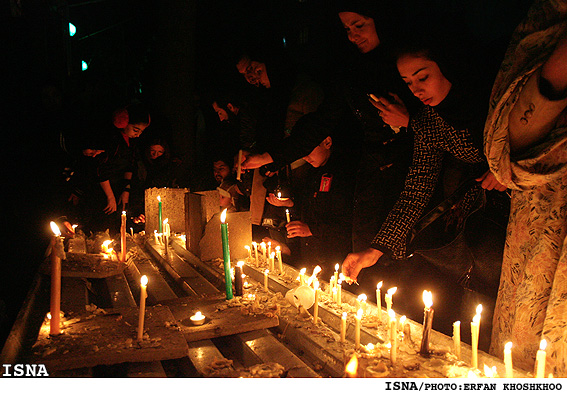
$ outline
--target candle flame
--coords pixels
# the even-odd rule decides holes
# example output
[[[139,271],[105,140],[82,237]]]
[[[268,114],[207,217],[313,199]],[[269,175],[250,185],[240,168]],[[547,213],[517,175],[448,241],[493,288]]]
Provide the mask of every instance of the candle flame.
[[[392,295],[396,293],[397,289],[397,287],[393,287],[393,288],[388,289],[387,294]]]
[[[267,275],[269,274],[269,269],[267,269],[263,272]]]
[[[238,261],[237,264],[238,267],[243,267],[245,263],[244,261]]]
[[[252,245],[255,246],[257,245],[257,242],[256,241],[252,241]]]
[[[312,276],[315,277],[322,269],[318,264],[314,269]]]
[[[340,266],[339,266],[338,262],[335,266],[335,271],[338,271]]]
[[[112,249],[110,248],[109,247],[112,242],[111,240],[106,240],[101,244],[101,248],[104,254],[105,253],[110,253]]]
[[[221,222],[224,223],[225,223],[226,219],[227,211],[226,207],[222,212],[220,218]]]
[[[365,301],[367,300],[367,296],[365,294],[361,294],[358,296],[358,300],[361,301]]]
[[[511,351],[513,345],[512,342],[507,342],[505,345],[505,350],[510,351]]]
[[[163,223],[166,224],[168,223],[168,218],[167,218],[163,220]]]
[[[146,286],[148,283],[148,277],[145,275],[144,274],[141,278],[140,282],[142,286]]]
[[[432,292],[430,291],[424,290],[423,295],[423,300],[424,304],[427,309],[431,308],[433,302],[432,297]]]
[[[314,290],[317,291],[319,287],[319,283],[316,279],[314,282]]]
[[[369,342],[366,346],[367,350],[373,351],[375,348],[374,344],[370,343]]]
[[[383,283],[381,280],[377,285],[377,289],[381,289],[381,288],[383,284]]]
[[[301,274],[305,274],[306,270],[306,268],[302,268],[299,272]]]
[[[55,236],[61,236],[61,232],[59,228],[55,222],[53,221],[50,222],[51,229],[53,232]]]
[[[473,323],[474,323],[478,324],[480,321],[480,316],[481,315],[477,314],[473,317]]]
[[[403,327],[404,322],[405,324],[406,317],[407,316],[403,315],[401,316],[399,321],[401,326]]]
[[[161,198],[158,194],[157,199],[160,203],[161,202]]]
[[[281,248],[279,245],[275,247],[275,248],[278,253],[281,249]]]
[[[250,250],[250,246],[248,245],[243,246],[245,247],[246,250],[247,248],[248,252]]]
[[[353,355],[350,360],[347,364],[345,370],[346,374],[350,377],[356,377],[358,366],[358,361],[355,353]]]
[[[347,316],[347,312],[343,312],[342,314],[342,318],[346,320]]]
[[[487,378],[493,378],[495,374],[495,370],[493,369],[496,367],[491,368],[484,364],[484,373]]]
[[[126,211],[122,211],[122,215],[125,216],[126,215]]]
[[[388,312],[389,318],[391,319],[395,319],[395,313],[393,309],[390,309]]]
[[[476,313],[480,315],[482,311],[483,308],[481,304],[479,304],[476,309]]]
[[[547,345],[547,341],[544,339],[542,339],[540,343],[540,350],[544,351],[546,349]]]
[[[363,314],[363,310],[361,309],[362,308],[358,309],[357,314],[357,318],[360,320],[361,319]]]
[[[453,324],[454,327],[460,327],[461,322],[459,321],[455,321]]]

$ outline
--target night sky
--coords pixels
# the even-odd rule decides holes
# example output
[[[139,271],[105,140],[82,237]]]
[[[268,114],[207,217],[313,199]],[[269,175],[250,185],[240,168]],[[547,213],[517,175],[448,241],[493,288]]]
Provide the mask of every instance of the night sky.
[[[175,123],[190,124],[192,118],[185,113],[201,110],[207,126],[215,120],[206,98],[217,82],[228,83],[237,76],[231,59],[236,49],[250,45],[278,48],[285,48],[306,70],[323,79],[339,67],[341,55],[352,49],[326,0],[291,1],[287,0],[238,1],[234,0],[165,1],[159,0],[96,0],[92,1],[10,0],[1,4],[0,13],[4,46],[2,58],[5,65],[2,101],[5,116],[1,127],[3,138],[3,160],[4,224],[0,281],[0,301],[8,308],[0,318],[0,345],[4,339],[26,294],[48,242],[48,224],[55,214],[52,199],[58,193],[51,180],[59,164],[57,136],[61,129],[81,131],[93,128],[98,119],[136,95],[154,107],[156,121],[153,132],[180,139]],[[451,21],[480,41],[502,49],[531,2],[526,0],[409,0],[405,7],[406,13],[419,21],[433,24]],[[68,3],[68,18],[77,28],[77,35],[67,40],[64,24],[67,7],[57,7]],[[198,147],[185,148],[184,143],[178,143],[179,154],[197,155]],[[88,71],[81,71],[81,59],[89,64]]]

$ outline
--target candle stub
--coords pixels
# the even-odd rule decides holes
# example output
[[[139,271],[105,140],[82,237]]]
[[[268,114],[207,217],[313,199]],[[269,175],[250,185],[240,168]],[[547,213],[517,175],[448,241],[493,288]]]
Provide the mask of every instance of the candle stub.
[[[202,325],[205,321],[205,316],[199,311],[198,310],[195,314],[190,317],[190,319],[193,325]]]

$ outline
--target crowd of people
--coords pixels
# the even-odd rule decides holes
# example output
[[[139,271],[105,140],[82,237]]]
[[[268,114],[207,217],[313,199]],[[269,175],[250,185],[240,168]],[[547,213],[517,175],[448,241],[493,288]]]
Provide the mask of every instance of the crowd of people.
[[[531,371],[541,338],[549,340],[548,367],[555,376],[567,376],[567,246],[566,172],[567,116],[567,4],[563,1],[536,1],[523,23],[515,31],[499,69],[483,58],[482,48],[460,37],[449,37],[443,32],[417,29],[419,34],[402,33],[400,14],[371,1],[339,2],[335,14],[356,51],[349,60],[350,68],[323,84],[285,56],[285,51],[241,50],[233,60],[234,73],[248,84],[245,89],[214,92],[208,104],[218,117],[220,141],[207,166],[207,173],[199,187],[219,190],[219,206],[234,211],[250,210],[254,241],[280,245],[286,262],[297,267],[322,267],[321,278],[329,278],[340,263],[347,290],[372,295],[379,280],[398,289],[397,309],[418,322],[424,310],[420,303],[422,290],[434,290],[436,315],[435,328],[448,333],[453,321],[473,317],[475,308],[468,301],[472,292],[494,303],[494,319],[490,352],[501,358],[505,342],[514,342],[514,365]],[[136,141],[152,123],[151,114],[142,103],[136,102],[114,111],[108,138],[97,134],[69,142],[66,148],[73,161],[65,210],[87,231],[118,230],[118,213],[127,208],[133,222],[143,230],[144,190],[151,187],[177,187],[176,161],[165,138]],[[491,229],[473,223],[472,215],[489,208],[490,204],[499,206],[490,214],[505,243],[490,244],[493,253],[474,255],[483,248],[466,241],[455,243],[465,233],[478,240]],[[449,246],[445,259],[458,259],[465,247],[472,261],[458,274],[439,265],[422,250],[440,250]],[[420,229],[436,225],[433,237],[416,245]],[[442,214],[424,225],[422,219],[448,201],[452,202]],[[478,280],[496,272],[496,282]]]

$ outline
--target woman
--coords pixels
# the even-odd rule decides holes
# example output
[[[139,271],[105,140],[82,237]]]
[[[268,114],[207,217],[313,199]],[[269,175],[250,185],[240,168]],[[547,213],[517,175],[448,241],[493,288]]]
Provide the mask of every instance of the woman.
[[[563,0],[554,2],[538,1],[534,4],[525,21],[519,25],[514,34],[492,92],[491,106],[485,129],[485,149],[489,164],[498,179],[512,190],[511,210],[500,284],[494,315],[491,349],[492,354],[501,357],[505,343],[511,340],[514,366],[530,371],[534,368],[536,353],[543,338],[547,341],[546,377],[549,372],[556,377],[567,377],[567,245],[565,241],[567,233],[567,67],[567,2]]]
[[[397,55],[396,65],[400,75],[411,91],[425,106],[411,118],[402,102],[394,95],[389,98],[375,97],[372,101],[385,121],[395,119],[414,130],[414,147],[412,164],[407,174],[404,188],[397,201],[368,248],[360,252],[349,254],[344,261],[342,271],[352,281],[356,280],[361,270],[375,264],[379,259],[383,262],[398,261],[387,269],[381,267],[377,269],[387,272],[399,281],[396,285],[409,292],[415,290],[417,278],[429,286],[440,286],[439,292],[453,302],[457,302],[458,296],[450,294],[454,289],[443,288],[438,275],[426,267],[418,265],[403,275],[399,274],[409,267],[400,262],[407,257],[406,244],[410,232],[432,197],[443,169],[446,155],[450,155],[462,166],[465,177],[477,179],[481,184],[470,189],[459,204],[460,210],[456,212],[460,218],[465,217],[476,200],[481,187],[490,190],[505,190],[488,170],[482,149],[482,133],[489,93],[489,82],[482,84],[474,76],[474,70],[463,69],[461,64],[452,64],[449,60],[455,59],[454,55],[446,60],[441,54],[448,52],[435,46],[438,41],[422,42],[414,38],[409,45],[400,50]],[[456,66],[466,78],[456,78],[455,73]],[[425,275],[434,276],[426,280]],[[384,255],[391,259],[380,258]],[[421,287],[418,292],[425,290]]]

